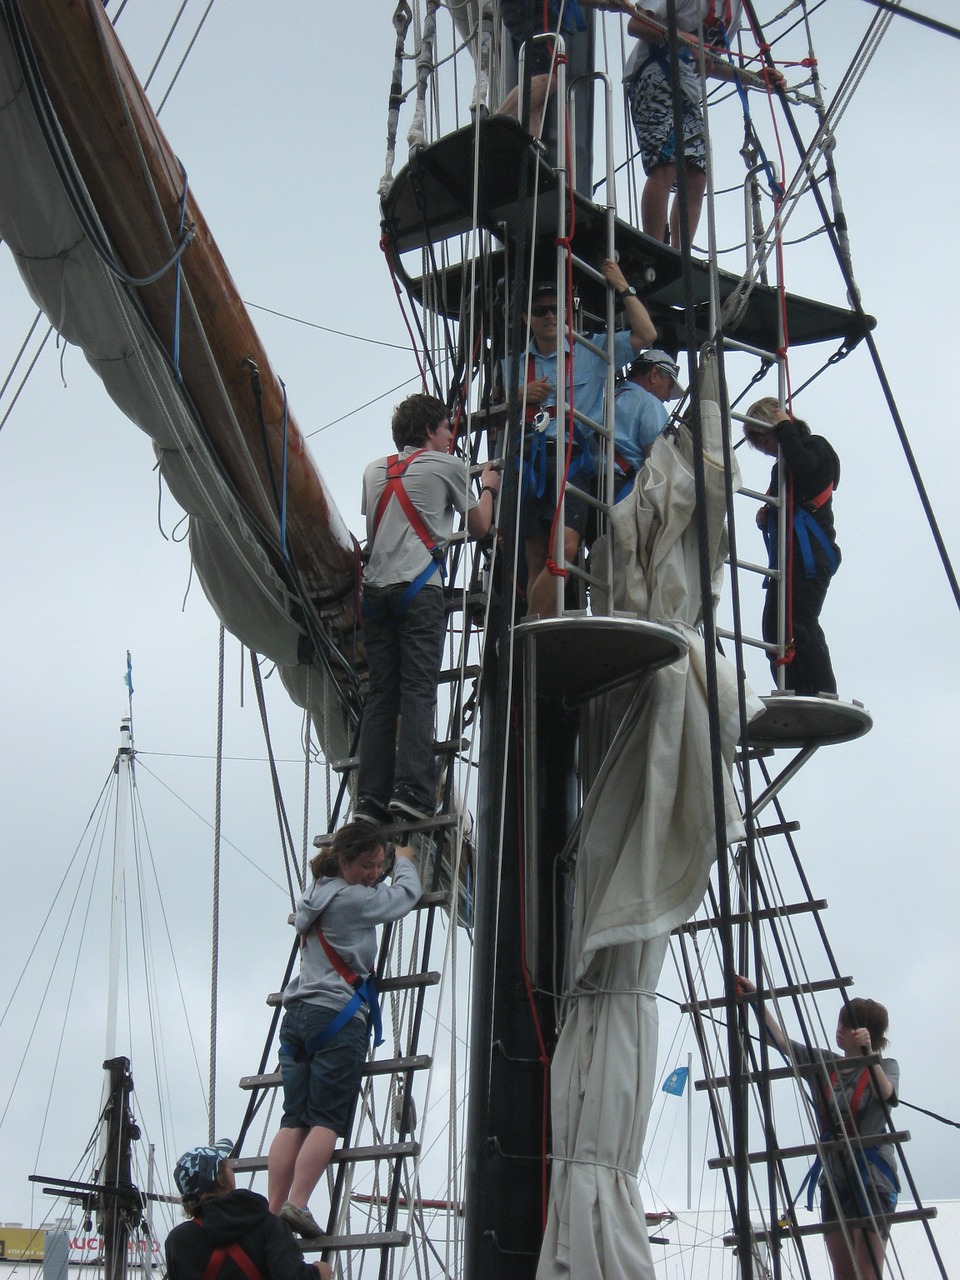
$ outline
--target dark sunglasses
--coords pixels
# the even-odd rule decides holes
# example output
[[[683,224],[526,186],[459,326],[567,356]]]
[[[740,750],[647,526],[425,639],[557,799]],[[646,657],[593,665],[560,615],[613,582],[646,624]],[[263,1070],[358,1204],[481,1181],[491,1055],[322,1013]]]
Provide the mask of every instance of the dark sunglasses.
[[[558,306],[555,304],[539,304],[531,306],[531,315],[539,319],[551,314],[558,315]]]

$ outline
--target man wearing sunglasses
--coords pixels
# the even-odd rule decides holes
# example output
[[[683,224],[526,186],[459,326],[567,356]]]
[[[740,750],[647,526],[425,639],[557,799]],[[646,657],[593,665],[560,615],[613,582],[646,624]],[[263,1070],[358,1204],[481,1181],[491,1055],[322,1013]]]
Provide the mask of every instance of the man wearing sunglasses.
[[[522,522],[526,556],[528,614],[549,617],[556,612],[555,578],[547,566],[550,530],[557,505],[555,451],[557,446],[556,401],[560,325],[555,284],[546,282],[534,285],[529,314],[524,317],[529,337],[527,347],[521,354],[520,393],[525,425],[525,457]],[[568,388],[572,380],[572,407],[568,402],[566,410],[602,424],[607,370],[607,359],[567,339],[563,342],[569,367],[564,380]],[[575,440],[565,495],[564,554],[566,561],[575,561],[586,527],[589,506],[577,493],[589,489],[595,448],[577,422],[574,431]],[[621,301],[629,330],[619,330],[614,337],[614,361],[618,369],[632,362],[636,355],[655,340],[656,329],[647,311],[616,262],[608,258],[601,271]],[[608,345],[606,332],[584,335],[603,351]]]

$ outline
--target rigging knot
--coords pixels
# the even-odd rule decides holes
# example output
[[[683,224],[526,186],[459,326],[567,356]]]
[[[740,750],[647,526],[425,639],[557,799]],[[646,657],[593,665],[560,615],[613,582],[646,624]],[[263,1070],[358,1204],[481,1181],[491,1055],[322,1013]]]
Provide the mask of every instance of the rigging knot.
[[[547,557],[545,562],[545,566],[551,575],[564,578],[568,575],[566,568],[559,566],[553,558]]]

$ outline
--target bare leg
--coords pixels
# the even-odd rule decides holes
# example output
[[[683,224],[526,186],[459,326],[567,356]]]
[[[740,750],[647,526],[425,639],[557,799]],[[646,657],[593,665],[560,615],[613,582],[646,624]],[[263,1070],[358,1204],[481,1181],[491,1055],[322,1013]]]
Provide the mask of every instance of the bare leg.
[[[840,1231],[831,1232],[824,1237],[833,1272],[834,1280],[881,1280],[884,1265],[885,1243],[876,1233],[857,1229],[850,1229],[850,1246]],[[856,1255],[851,1257],[851,1247]]]
[[[706,186],[706,174],[699,168],[688,165],[686,169],[687,211],[689,226],[689,239],[692,244],[699,223]],[[674,199],[670,217],[671,243],[677,250],[681,246],[678,199]]]
[[[528,616],[535,615],[546,618],[556,616],[556,576],[546,568],[546,538],[539,570],[534,577],[532,570],[530,550],[532,540],[527,541],[528,586],[527,590]],[[567,561],[575,561],[580,543],[580,534],[567,526],[564,530],[564,556]]]
[[[555,82],[549,74],[543,73],[531,78],[529,102],[529,132],[534,138],[539,138],[542,132],[544,108],[547,97],[555,90]],[[518,118],[519,86],[515,86],[510,92],[497,109],[496,114],[510,115]]]
[[[290,1197],[290,1190],[293,1180],[297,1158],[309,1132],[306,1128],[280,1128],[271,1145],[268,1157],[268,1198],[270,1211],[276,1214]]]
[[[668,222],[668,201],[676,178],[676,165],[666,164],[657,167],[648,175],[641,197],[641,223],[643,232],[651,237],[665,242]]]
[[[293,1181],[288,1198],[297,1207],[306,1207],[313,1192],[331,1160],[337,1141],[336,1132],[321,1126],[315,1126],[310,1129],[302,1145],[300,1152],[296,1159]]]

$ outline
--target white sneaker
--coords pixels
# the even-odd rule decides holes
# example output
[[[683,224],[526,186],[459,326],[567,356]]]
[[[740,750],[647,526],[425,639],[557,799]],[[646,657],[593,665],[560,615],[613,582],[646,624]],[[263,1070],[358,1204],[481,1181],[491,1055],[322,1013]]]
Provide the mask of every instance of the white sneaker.
[[[279,1215],[292,1229],[305,1238],[319,1237],[323,1234],[321,1228],[307,1207],[300,1208],[288,1200],[283,1204]]]

